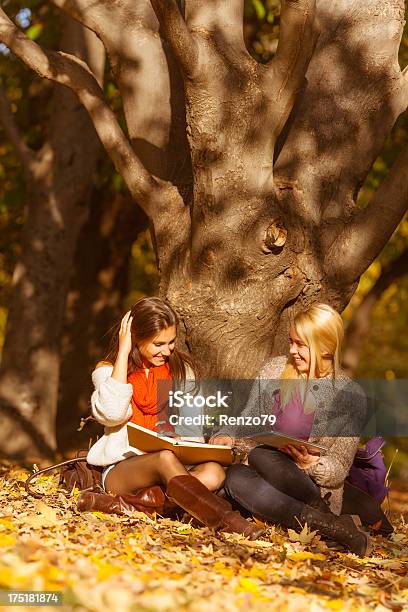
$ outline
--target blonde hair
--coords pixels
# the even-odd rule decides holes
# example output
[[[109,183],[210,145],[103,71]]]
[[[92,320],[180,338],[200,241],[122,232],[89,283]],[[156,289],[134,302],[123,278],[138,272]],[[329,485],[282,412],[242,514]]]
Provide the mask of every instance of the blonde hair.
[[[291,356],[288,361],[282,374],[282,380],[289,383],[282,382],[281,389],[282,405],[285,405],[296,388],[303,386],[302,384],[294,385],[288,381],[299,380],[306,378],[305,393],[307,392],[307,383],[310,378],[318,378],[324,375],[323,354],[330,356],[332,364],[332,374],[333,380],[337,376],[340,368],[341,346],[344,335],[344,326],[340,314],[330,306],[326,304],[319,303],[312,306],[296,315],[293,320],[293,324],[299,337],[308,346],[310,353],[310,364],[309,373],[306,377],[298,372]]]

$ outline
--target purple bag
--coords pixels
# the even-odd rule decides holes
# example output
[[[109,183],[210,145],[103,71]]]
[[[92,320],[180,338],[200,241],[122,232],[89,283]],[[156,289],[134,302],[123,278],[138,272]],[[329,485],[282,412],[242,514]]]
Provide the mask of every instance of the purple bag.
[[[375,499],[381,504],[387,494],[388,490],[385,484],[386,470],[381,449],[385,445],[385,440],[381,437],[376,437],[370,439],[363,448],[358,449],[346,480],[354,486],[365,492]]]

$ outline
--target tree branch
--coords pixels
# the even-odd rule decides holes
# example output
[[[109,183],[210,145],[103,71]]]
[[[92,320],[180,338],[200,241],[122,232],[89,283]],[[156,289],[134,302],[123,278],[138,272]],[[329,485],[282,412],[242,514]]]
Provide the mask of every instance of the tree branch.
[[[188,147],[185,132],[185,102],[180,68],[169,43],[164,44],[159,35],[159,22],[151,4],[150,0],[115,0],[114,25],[112,21],[112,4],[110,0],[52,0],[52,3],[88,28],[94,31],[103,43],[110,59],[111,68],[122,99],[128,134],[133,149],[148,172],[183,188],[191,183],[191,173]]]
[[[35,158],[35,153],[25,143],[21,135],[12,112],[9,101],[3,88],[0,86],[0,121],[5,132],[21,161],[25,172],[27,176],[31,175],[33,162]]]
[[[325,267],[329,276],[335,276],[343,283],[347,284],[356,281],[380,253],[403,217],[408,205],[408,146],[400,154],[386,177],[365,208],[357,212],[351,222],[346,225],[332,245],[325,261]]]
[[[78,21],[83,25],[96,33],[98,29],[95,17],[95,9],[100,9],[99,4],[92,0],[50,0],[54,5],[65,12]]]
[[[364,297],[360,304],[355,310],[351,321],[346,330],[345,345],[342,362],[349,374],[353,374],[357,366],[365,336],[369,333],[371,312],[385,290],[400,277],[408,273],[408,247],[401,255],[385,267],[374,285]]]
[[[148,216],[152,218],[156,203],[160,200],[159,196],[164,186],[168,187],[148,173],[137,157],[122,131],[114,114],[105,101],[103,93],[88,65],[77,57],[61,52],[56,52],[43,49],[24,35],[0,8],[0,40],[6,44],[16,56],[41,76],[66,86],[73,90],[89,113],[92,119],[96,130],[100,139],[118,171],[124,179],[131,193]]]
[[[157,16],[165,37],[171,45],[175,56],[185,74],[191,76],[194,72],[197,65],[198,53],[198,48],[185,21],[182,16],[175,0],[151,0],[151,3]]]
[[[316,4],[320,36],[307,70],[307,79],[279,142],[274,168],[276,174],[287,180],[297,181],[307,205],[307,216],[313,223],[337,221],[348,217],[355,206],[355,195],[363,183],[375,160],[380,154],[391,129],[402,110],[400,71],[397,54],[403,28],[403,0],[390,0],[385,3],[380,0],[340,0],[330,3],[319,0]]]
[[[186,3],[185,15],[187,24],[190,30],[211,38],[219,50],[220,44],[224,47],[223,51],[228,53],[228,45],[234,53],[239,49],[243,51],[249,58],[250,56],[246,49],[243,34],[244,8],[244,4],[243,0],[211,0],[188,0]]]
[[[319,33],[315,20],[316,12],[315,0],[284,0],[281,13],[279,41],[276,53],[269,65],[278,81],[278,97],[285,91],[291,98],[298,92],[303,82]]]

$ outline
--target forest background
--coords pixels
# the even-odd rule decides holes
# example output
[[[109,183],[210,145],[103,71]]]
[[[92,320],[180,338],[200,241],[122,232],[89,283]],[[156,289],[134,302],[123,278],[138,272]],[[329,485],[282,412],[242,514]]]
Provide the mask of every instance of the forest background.
[[[86,196],[89,202],[87,220],[80,230],[66,307],[64,329],[61,341],[61,362],[57,420],[58,449],[63,454],[86,443],[99,430],[90,428],[77,432],[80,419],[89,414],[90,374],[96,361],[105,354],[108,342],[107,330],[135,300],[144,295],[155,295],[158,285],[158,274],[146,216],[133,202],[122,179],[101,148]],[[13,272],[21,250],[27,194],[27,174],[22,159],[25,153],[19,144],[23,143],[33,151],[40,151],[46,138],[55,127],[55,114],[58,97],[54,95],[55,85],[37,76],[9,53],[5,45],[0,45],[1,90],[0,98],[0,346],[4,339]],[[358,288],[343,314],[347,329],[345,358],[355,378],[408,378],[406,321],[408,310],[408,221],[405,217],[380,255],[361,278]],[[279,35],[280,5],[279,0],[246,0],[244,33],[247,47],[256,59],[266,63],[275,52]],[[29,38],[48,48],[59,49],[62,34],[61,13],[49,3],[34,0],[21,3],[11,1],[3,3],[8,14],[18,14],[17,20]],[[359,205],[364,206],[390,169],[408,136],[408,120],[406,112],[397,121],[381,155],[376,161],[359,195]],[[387,446],[386,455],[388,463],[399,448],[394,464],[395,474],[408,478],[406,440],[394,438]],[[123,124],[120,95],[110,75],[108,61],[105,67],[104,92],[111,106]],[[406,25],[398,59],[403,69],[408,63],[408,33]]]

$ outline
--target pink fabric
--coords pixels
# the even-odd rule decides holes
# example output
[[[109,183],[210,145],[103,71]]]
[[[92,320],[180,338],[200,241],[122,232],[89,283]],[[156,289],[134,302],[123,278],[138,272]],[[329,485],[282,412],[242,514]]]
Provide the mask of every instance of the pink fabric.
[[[275,402],[272,411],[277,417],[276,422],[274,426],[274,430],[303,440],[308,440],[310,436],[313,424],[315,413],[314,411],[307,414],[304,413],[304,409],[299,390],[291,396],[289,401],[283,409],[281,405],[281,397],[280,392],[275,395]]]

